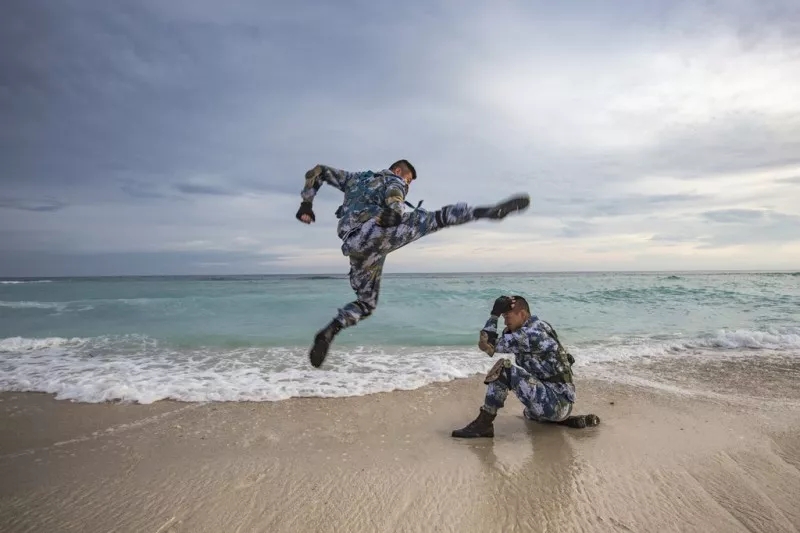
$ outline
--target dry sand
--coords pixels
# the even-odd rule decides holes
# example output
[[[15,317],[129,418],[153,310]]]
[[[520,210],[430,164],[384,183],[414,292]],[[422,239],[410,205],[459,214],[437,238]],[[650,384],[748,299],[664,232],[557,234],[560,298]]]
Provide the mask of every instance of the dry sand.
[[[787,532],[800,530],[800,443],[798,395],[751,400],[741,395],[711,392],[698,398],[649,388],[581,380],[576,412],[595,412],[603,422],[596,428],[577,430],[523,421],[520,404],[511,396],[495,423],[495,439],[453,440],[449,432],[475,418],[485,390],[479,377],[407,391],[344,399],[296,399],[273,403],[225,403],[191,404],[164,401],[152,405],[72,404],[39,394],[0,394],[0,532],[381,532],[608,531]]]

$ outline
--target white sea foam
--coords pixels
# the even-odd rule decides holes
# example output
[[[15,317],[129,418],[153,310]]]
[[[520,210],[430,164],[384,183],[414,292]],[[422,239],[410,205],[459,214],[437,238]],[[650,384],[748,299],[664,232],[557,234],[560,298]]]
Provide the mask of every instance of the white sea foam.
[[[20,337],[11,337],[0,340],[0,354],[21,354],[32,351],[48,351],[60,348],[78,348],[86,343],[89,339],[75,338],[69,339],[58,337],[32,339]]]
[[[751,331],[745,330],[723,331],[710,338],[703,339],[699,342],[700,346],[731,349],[739,348],[760,349],[800,349],[800,328],[783,328],[781,329],[772,329],[768,331]]]
[[[618,336],[612,337],[601,343],[592,343],[576,347],[572,352],[576,357],[578,366],[594,363],[621,360],[637,357],[662,357],[695,354],[707,356],[723,352],[727,354],[746,354],[753,350],[775,350],[791,352],[800,352],[800,327],[789,327],[785,328],[772,328],[765,331],[739,330],[722,330],[714,334],[698,338],[682,339],[674,334],[667,340],[663,336],[647,337],[626,337]]]
[[[19,284],[24,284],[45,283],[49,283],[53,280],[0,280],[0,284],[14,285]]]
[[[15,309],[53,309],[58,311],[62,311],[67,307],[68,303],[58,302],[49,302],[27,301],[0,301],[0,307]]]
[[[132,335],[88,338],[50,338],[32,339],[17,337],[0,339],[0,391],[35,391],[55,394],[56,398],[92,402],[116,400],[150,403],[164,398],[192,402],[215,401],[272,401],[301,396],[331,397],[356,396],[402,389],[414,389],[430,383],[447,381],[486,372],[495,359],[487,357],[474,347],[408,347],[398,348],[364,347],[332,349],[324,369],[314,369],[307,364],[307,347],[285,348],[252,347],[229,350],[221,348],[175,349],[149,337]],[[800,327],[766,331],[722,331],[704,338],[659,340],[643,338],[624,338],[569,348],[576,359],[576,375],[587,375],[593,364],[639,357],[712,356],[716,353],[728,355],[764,349],[796,353],[800,347]]]
[[[181,352],[160,348],[151,340],[142,339],[142,344],[131,343],[131,339],[31,339],[13,338],[0,341],[0,391],[37,391],[55,394],[56,398],[92,402],[115,400],[149,403],[163,399],[187,401],[272,401],[301,396],[334,397],[360,395],[403,389],[414,389],[429,383],[452,380],[488,370],[493,360],[468,350],[436,348],[386,350],[359,348],[348,350],[332,350],[324,371],[308,366],[306,349],[270,348],[253,348],[225,351],[199,349]],[[127,352],[123,355],[107,349],[115,345]]]
[[[80,302],[51,302],[29,301],[0,301],[0,308],[15,309],[34,309],[51,310],[55,312],[50,315],[55,315],[63,313],[89,311],[94,309],[93,305]]]

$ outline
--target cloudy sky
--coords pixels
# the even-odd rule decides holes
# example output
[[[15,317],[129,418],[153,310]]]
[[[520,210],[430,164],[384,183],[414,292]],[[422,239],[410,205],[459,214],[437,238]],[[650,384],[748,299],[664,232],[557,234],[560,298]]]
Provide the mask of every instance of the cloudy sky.
[[[534,204],[526,214],[499,223],[479,222],[439,232],[395,253],[386,263],[387,272],[547,270],[800,269],[800,5],[796,0],[625,2],[340,1],[275,2],[190,0],[115,2],[100,0],[10,0],[0,19],[0,276],[36,276],[126,274],[347,273],[335,231],[339,191],[323,187],[314,203],[318,223],[307,227],[294,219],[304,172],[318,162],[350,170],[382,169],[397,158],[409,158],[419,170],[408,199],[431,209],[450,202],[489,203],[521,190],[530,192]]]

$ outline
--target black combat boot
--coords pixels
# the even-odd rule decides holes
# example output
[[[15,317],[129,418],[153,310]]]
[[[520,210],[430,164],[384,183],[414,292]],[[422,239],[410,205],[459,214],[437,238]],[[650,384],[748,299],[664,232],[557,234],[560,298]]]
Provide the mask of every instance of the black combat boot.
[[[596,426],[600,423],[599,417],[593,414],[589,414],[585,415],[571,416],[557,423],[568,427],[579,429]]]
[[[529,195],[525,194],[519,194],[509,198],[492,206],[486,206],[476,207],[473,212],[476,219],[484,219],[498,220],[502,219],[512,212],[523,211],[529,207],[530,201]]]
[[[323,329],[317,333],[314,340],[314,344],[309,354],[310,363],[315,367],[320,367],[325,359],[327,355],[330,345],[333,339],[343,328],[342,324],[337,320],[334,319]]]
[[[494,436],[493,421],[497,415],[490,414],[480,408],[478,417],[463,428],[452,431],[452,436],[458,438],[474,438],[487,437],[491,438]]]

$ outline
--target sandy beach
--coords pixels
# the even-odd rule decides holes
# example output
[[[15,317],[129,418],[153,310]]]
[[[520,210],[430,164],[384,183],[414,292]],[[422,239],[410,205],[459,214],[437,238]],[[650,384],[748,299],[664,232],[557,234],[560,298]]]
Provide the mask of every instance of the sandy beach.
[[[511,396],[495,423],[495,439],[455,440],[449,431],[470,421],[476,414],[485,390],[480,377],[404,391],[341,399],[300,398],[279,402],[194,404],[165,401],[148,405],[80,404],[54,400],[49,394],[0,393],[0,530],[7,532],[183,532],[620,531],[787,532],[800,530],[800,444],[798,392],[791,393],[784,372],[774,372],[784,380],[769,382],[784,389],[757,400],[734,392],[743,385],[733,380],[726,389],[695,395],[597,380],[580,380],[575,412],[599,414],[603,423],[595,428],[578,430],[523,421],[519,402]]]

